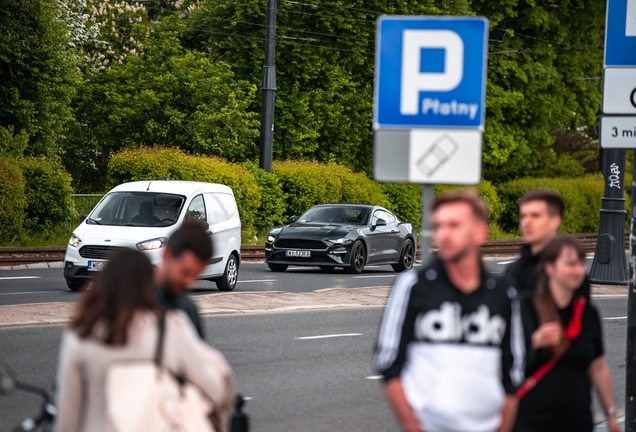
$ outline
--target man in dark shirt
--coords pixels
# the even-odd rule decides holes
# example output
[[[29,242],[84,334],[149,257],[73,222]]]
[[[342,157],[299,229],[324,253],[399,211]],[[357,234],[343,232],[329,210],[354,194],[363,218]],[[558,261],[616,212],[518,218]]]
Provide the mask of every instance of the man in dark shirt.
[[[519,306],[514,288],[486,272],[480,257],[480,247],[488,236],[486,205],[475,194],[463,192],[441,196],[432,205],[433,239],[440,256],[423,265],[421,269],[404,272],[397,279],[390,295],[382,322],[374,362],[375,369],[383,375],[385,395],[403,430],[407,432],[429,431],[478,432],[508,431],[513,423],[515,405],[514,390],[523,380],[524,343]]]
[[[204,338],[202,326],[197,307],[187,293],[196,282],[198,277],[208,264],[212,255],[212,242],[203,225],[196,221],[186,221],[169,239],[162,257],[162,262],[155,270],[156,298],[160,305],[168,309],[179,309],[183,311],[190,317],[200,336]]]
[[[541,258],[541,253],[550,240],[556,236],[562,222],[565,210],[565,203],[561,195],[555,191],[547,189],[537,189],[524,194],[519,202],[520,230],[525,243],[521,250],[521,257],[510,265],[506,270],[504,277],[517,289],[520,296],[524,297],[533,295],[537,286],[539,275],[537,268]],[[578,292],[589,299],[590,291],[589,280],[586,277]]]

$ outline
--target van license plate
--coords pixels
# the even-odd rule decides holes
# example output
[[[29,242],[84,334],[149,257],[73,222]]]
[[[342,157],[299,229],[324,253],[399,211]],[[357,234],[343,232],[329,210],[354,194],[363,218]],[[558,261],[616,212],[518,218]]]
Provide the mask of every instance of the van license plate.
[[[287,250],[286,252],[286,256],[289,257],[310,258],[311,256],[311,251],[305,250]]]
[[[101,262],[89,261],[88,264],[88,271],[102,271],[107,262]]]

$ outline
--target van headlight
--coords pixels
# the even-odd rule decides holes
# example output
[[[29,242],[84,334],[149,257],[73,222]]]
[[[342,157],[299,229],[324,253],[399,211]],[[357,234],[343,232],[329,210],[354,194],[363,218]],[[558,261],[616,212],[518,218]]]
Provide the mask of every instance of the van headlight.
[[[81,239],[77,236],[78,235],[72,234],[69,240],[68,244],[73,247],[77,248],[81,243]]]
[[[168,242],[168,238],[163,237],[144,241],[136,244],[137,249],[141,250],[141,251],[158,249],[166,246],[167,242]]]

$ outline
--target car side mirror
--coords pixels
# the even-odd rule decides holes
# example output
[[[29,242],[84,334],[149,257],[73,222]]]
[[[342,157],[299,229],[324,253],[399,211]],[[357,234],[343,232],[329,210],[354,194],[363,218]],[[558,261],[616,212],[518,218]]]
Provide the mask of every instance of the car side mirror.
[[[88,215],[81,215],[80,218],[80,224],[84,222],[86,220],[87,216]]]
[[[385,220],[383,219],[378,219],[376,222],[375,226],[386,226],[387,224]]]
[[[289,223],[293,223],[297,221],[297,217],[294,215],[292,215],[292,216],[288,218],[290,219],[288,221]]]

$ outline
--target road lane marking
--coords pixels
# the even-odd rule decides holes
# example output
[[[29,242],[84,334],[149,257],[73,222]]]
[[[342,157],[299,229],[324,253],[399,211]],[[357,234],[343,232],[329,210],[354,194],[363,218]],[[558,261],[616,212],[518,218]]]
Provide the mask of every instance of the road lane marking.
[[[6,293],[0,293],[0,296],[13,295],[19,295],[38,294],[49,294],[65,292],[71,292],[67,290],[59,290],[57,291],[52,291],[32,292],[26,292]]]
[[[510,264],[516,261],[514,260],[510,261],[507,261],[497,262],[498,265],[505,265]]]
[[[624,317],[607,317],[603,319],[605,320],[620,320],[627,319],[627,316],[622,316]]]
[[[396,275],[369,275],[365,276],[354,276],[351,278],[356,279],[375,278],[381,278],[396,277]]]
[[[592,293],[591,298],[597,298],[601,299],[606,298],[625,298],[629,295],[625,294],[593,294]]]
[[[295,339],[300,340],[306,340],[321,339],[325,338],[346,337],[357,336],[361,336],[364,334],[358,333],[348,333],[346,334],[338,334],[322,335],[312,336],[298,337]]]
[[[375,375],[371,376],[368,376],[364,379],[373,380],[379,380],[383,378],[383,376],[381,375]]]
[[[272,279],[265,279],[261,280],[239,280],[238,283],[248,283],[265,282],[275,282],[278,280]]]
[[[0,277],[0,280],[11,280],[28,279],[38,279],[42,277],[32,276],[21,276],[19,277]]]

